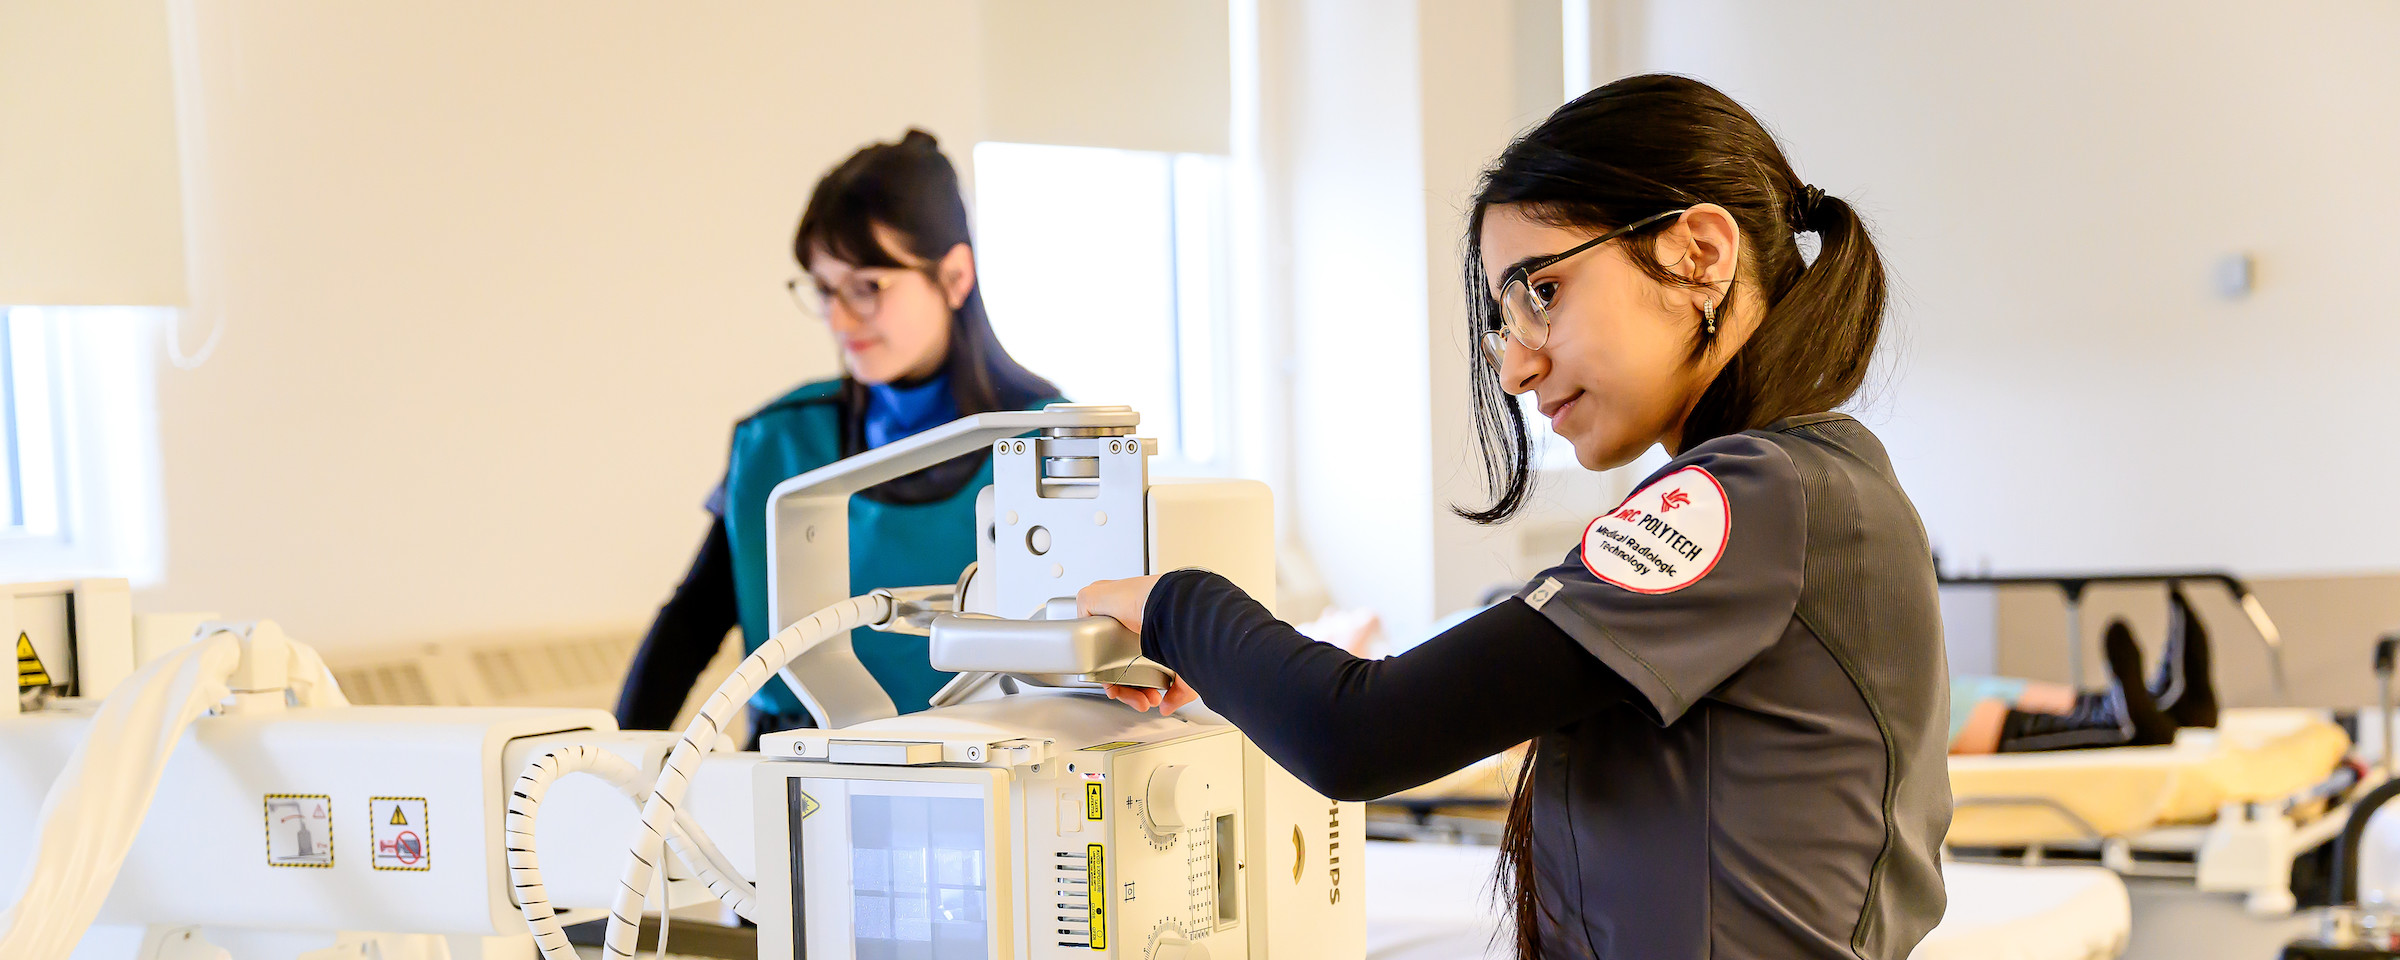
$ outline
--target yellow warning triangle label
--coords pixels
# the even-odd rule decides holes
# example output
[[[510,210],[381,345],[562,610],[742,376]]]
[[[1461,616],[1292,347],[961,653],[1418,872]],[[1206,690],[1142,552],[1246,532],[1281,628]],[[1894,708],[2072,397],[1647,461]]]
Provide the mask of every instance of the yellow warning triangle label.
[[[17,653],[20,689],[52,685],[53,681],[48,674],[40,661],[27,633],[21,632],[17,643]]]
[[[805,820],[821,808],[821,803],[808,793],[802,792],[802,811],[801,818]]]
[[[392,825],[405,826],[409,824],[400,806],[395,805],[392,816],[388,823]]]

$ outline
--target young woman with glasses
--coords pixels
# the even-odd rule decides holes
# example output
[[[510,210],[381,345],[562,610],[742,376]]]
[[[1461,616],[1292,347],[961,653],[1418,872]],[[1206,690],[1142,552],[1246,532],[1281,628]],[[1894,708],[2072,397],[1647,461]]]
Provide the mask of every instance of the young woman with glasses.
[[[682,583],[660,612],[634,660],[616,712],[624,728],[663,728],[670,724],[729,628],[739,624],[748,650],[768,639],[765,524],[766,497],[784,479],[976,412],[1037,408],[1060,399],[1054,386],[1015,361],[1000,344],[985,313],[958,175],[930,133],[911,129],[899,142],[870,144],[819,181],[796,231],[793,252],[802,274],[787,284],[801,310],[825,323],[841,351],[846,375],[803,385],[735,425],[725,480],[707,502],[716,521]],[[955,459],[864,491],[851,504],[853,554],[847,582],[853,591],[954,581],[974,557],[973,518],[976,493],[992,481],[988,452]],[[950,676],[930,668],[925,639],[863,630],[852,635],[856,654],[903,712],[922,709]],[[790,690],[772,683],[752,699],[752,735],[814,724]]]
[[[1467,224],[1468,321],[1481,352],[1471,392],[1494,501],[1459,513],[1478,522],[1501,522],[1523,507],[1533,479],[1519,397],[1530,397],[1587,470],[1610,470],[1662,444],[1675,458],[1590,523],[1573,551],[1509,599],[1398,657],[1368,662],[1299,636],[1222,578],[1200,570],[1092,585],[1080,602],[1141,632],[1146,654],[1181,674],[1174,690],[1111,690],[1134,707],[1171,709],[1199,695],[1303,781],[1336,798],[1368,799],[1420,784],[1523,741],[1534,743],[1506,826],[1502,857],[1520,957],[1905,958],[1945,911],[1938,848],[1948,823],[1946,678],[1933,564],[1925,535],[1879,441],[1859,422],[1835,412],[1862,384],[1883,318],[1887,285],[1877,251],[1853,209],[1800,179],[1757,119],[1722,93],[1691,79],[1644,75],[1580,96],[1510,145],[1484,175]]]

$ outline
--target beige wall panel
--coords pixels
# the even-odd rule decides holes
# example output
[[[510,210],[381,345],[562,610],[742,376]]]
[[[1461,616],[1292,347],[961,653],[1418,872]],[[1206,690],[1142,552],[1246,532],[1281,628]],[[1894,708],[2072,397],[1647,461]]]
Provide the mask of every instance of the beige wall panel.
[[[795,384],[836,371],[830,342],[787,298],[790,234],[816,177],[862,144],[921,124],[960,154],[980,136],[978,6],[970,0],[875,3],[343,2],[196,0],[196,81],[207,118],[205,260],[226,331],[213,359],[195,371],[164,371],[159,388],[168,531],[166,580],[138,598],[143,610],[204,609],[280,619],[296,638],[330,647],[580,629],[638,631],[681,576],[709,521],[699,505],[720,477],[734,420]]]
[[[984,8],[982,95],[992,140],[1211,154],[1227,154],[1230,92],[1227,7],[1225,0],[988,0]]]
[[[175,113],[165,0],[0,0],[0,305],[169,305],[183,303],[185,283]]]

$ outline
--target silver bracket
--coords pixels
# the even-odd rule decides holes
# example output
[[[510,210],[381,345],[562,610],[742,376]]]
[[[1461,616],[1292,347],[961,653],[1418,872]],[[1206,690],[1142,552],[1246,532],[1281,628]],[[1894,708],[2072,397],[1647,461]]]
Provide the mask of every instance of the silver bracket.
[[[849,500],[859,491],[1019,435],[1042,430],[1129,430],[1139,425],[1139,415],[1127,407],[1053,404],[1041,411],[990,412],[973,415],[786,480],[772,489],[767,506],[769,628],[778,633],[809,613],[840,602],[850,597]],[[897,708],[858,659],[847,634],[826,640],[780,674],[824,728],[835,729],[897,715]],[[1127,522],[1140,529],[1140,486]]]
[[[1055,599],[1073,596],[1076,588],[1095,581],[1140,576],[1148,572],[1146,531],[1147,451],[1139,437],[1050,437],[1009,439],[994,445],[993,567],[997,612],[1009,617],[1031,616]]]

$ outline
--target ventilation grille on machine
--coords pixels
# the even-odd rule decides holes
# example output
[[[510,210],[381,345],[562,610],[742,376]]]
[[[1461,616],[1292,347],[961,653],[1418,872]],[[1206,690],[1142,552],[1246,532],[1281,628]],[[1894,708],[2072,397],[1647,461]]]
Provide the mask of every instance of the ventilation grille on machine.
[[[338,684],[347,698],[353,703],[381,705],[423,705],[437,703],[423,663],[401,661],[379,663],[332,671]]]
[[[421,645],[399,652],[330,657],[329,667],[348,700],[357,704],[384,705],[612,707],[639,638],[626,633],[587,636],[501,639]]]
[[[613,639],[586,639],[535,645],[506,646],[475,650],[470,658],[477,673],[492,696],[506,702],[527,697],[542,697],[570,691],[580,693],[600,689],[612,690],[622,678],[632,649]]]
[[[1092,891],[1088,872],[1089,862],[1085,854],[1061,851],[1056,869],[1057,940],[1058,946],[1089,949],[1091,945],[1091,901]]]

